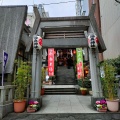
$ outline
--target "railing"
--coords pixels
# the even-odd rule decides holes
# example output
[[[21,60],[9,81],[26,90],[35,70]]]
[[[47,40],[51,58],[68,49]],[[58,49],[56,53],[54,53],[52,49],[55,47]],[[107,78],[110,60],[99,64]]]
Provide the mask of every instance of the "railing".
[[[0,86],[0,105],[3,105],[13,102],[14,95],[13,97],[14,94],[15,85],[14,87],[14,85],[8,85],[4,86]]]

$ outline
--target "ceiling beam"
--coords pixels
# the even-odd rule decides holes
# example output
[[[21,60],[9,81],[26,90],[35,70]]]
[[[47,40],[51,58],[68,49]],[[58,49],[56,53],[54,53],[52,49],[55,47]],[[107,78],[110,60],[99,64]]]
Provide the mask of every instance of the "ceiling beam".
[[[84,47],[88,47],[87,38],[67,38],[63,39],[65,38],[61,38],[59,39],[43,39],[43,47],[46,48],[69,48]]]
[[[62,31],[60,32],[65,31],[75,31],[73,32],[78,31],[87,31],[89,27],[87,26],[77,26],[67,27],[63,27],[59,26],[61,27],[54,27],[46,28],[42,28],[42,31],[45,32],[58,31]]]
[[[48,28],[57,28],[55,29],[59,28],[68,27],[74,27],[72,28],[79,26],[77,27],[85,26],[89,27],[90,25],[90,24],[89,20],[75,20],[73,21],[53,21],[41,22],[40,27],[41,29]]]

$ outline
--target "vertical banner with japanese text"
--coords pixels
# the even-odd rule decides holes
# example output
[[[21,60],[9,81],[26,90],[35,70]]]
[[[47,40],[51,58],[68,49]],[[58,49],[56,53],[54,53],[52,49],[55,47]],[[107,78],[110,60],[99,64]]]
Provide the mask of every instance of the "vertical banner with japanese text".
[[[2,71],[2,85],[3,87],[4,79],[4,74],[6,66],[8,59],[8,53],[4,51],[3,52],[3,60],[2,64],[3,62]]]
[[[48,75],[50,76],[54,76],[54,48],[48,48]]]
[[[81,79],[84,75],[83,66],[83,55],[82,48],[76,48],[77,56],[77,79]]]

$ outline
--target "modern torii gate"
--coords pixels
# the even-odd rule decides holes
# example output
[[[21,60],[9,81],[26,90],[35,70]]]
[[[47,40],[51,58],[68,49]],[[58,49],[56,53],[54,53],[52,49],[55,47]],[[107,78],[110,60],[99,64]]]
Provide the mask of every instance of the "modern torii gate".
[[[103,39],[98,30],[96,22],[94,17],[95,5],[93,5],[89,14],[89,16],[84,16],[66,17],[58,17],[50,18],[52,17],[46,18],[40,18],[39,12],[38,11],[36,7],[34,7],[34,11],[36,16],[36,19],[34,25],[33,30],[31,34],[31,41],[28,46],[26,50],[27,51],[29,50],[32,43],[32,36],[35,34],[37,34],[43,37],[43,48],[51,48],[49,47],[56,48],[69,48],[84,47],[88,47],[87,38],[88,34],[91,33],[95,33],[98,37],[99,41],[98,48],[94,49],[95,50],[89,49],[89,54],[90,66],[92,85],[93,97],[96,98],[102,97],[102,93],[100,80],[98,72],[97,63],[98,65],[98,53],[101,53],[105,51],[106,49]],[[37,49],[33,49],[33,53],[32,70],[32,85],[31,98],[40,98],[40,93],[41,87],[40,89],[41,83],[41,70],[40,68],[42,67],[40,61],[42,61],[42,50],[38,51],[35,50]],[[45,32],[46,33],[51,33],[62,32],[73,32],[84,33],[84,38],[78,37],[80,38],[67,38],[49,39],[44,39]]]

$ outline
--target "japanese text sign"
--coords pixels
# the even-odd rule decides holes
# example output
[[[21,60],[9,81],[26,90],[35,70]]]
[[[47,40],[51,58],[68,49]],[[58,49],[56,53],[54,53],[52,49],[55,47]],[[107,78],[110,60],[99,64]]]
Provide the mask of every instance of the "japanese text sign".
[[[77,67],[76,65],[77,69],[77,79],[78,79],[82,78],[84,74],[83,69],[83,55],[82,48],[76,48],[77,54]]]
[[[50,76],[54,76],[54,48],[49,48],[48,51],[48,75]]]

